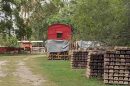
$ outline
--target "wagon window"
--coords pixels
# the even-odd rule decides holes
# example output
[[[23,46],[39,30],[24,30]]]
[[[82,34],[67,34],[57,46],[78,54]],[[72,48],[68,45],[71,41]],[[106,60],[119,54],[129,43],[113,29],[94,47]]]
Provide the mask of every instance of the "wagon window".
[[[57,33],[57,38],[62,38],[63,33]]]

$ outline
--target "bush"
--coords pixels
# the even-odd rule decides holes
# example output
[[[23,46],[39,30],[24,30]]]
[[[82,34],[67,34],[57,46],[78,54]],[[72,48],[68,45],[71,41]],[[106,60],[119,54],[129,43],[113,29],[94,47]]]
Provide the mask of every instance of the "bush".
[[[4,38],[0,37],[0,44],[1,46],[14,47],[18,47],[18,45],[17,41],[18,41],[16,37],[10,37]]]

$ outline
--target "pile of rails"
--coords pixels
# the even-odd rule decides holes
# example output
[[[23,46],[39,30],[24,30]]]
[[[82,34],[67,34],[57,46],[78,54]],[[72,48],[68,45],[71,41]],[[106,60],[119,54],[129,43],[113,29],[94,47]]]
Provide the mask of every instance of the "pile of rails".
[[[87,77],[89,78],[94,77],[101,78],[102,79],[103,78],[104,68],[104,52],[102,51],[89,51],[88,56],[87,63],[86,76]]]
[[[109,84],[115,84],[126,85],[130,85],[130,48],[116,48],[112,51],[107,51],[104,59],[104,83]]]
[[[49,53],[48,58],[48,60],[69,60],[70,58],[70,56],[68,51],[64,52],[53,52]]]
[[[87,64],[87,62],[88,52],[86,51],[73,51],[72,55],[71,56],[71,65],[73,69],[79,69],[82,68],[80,69],[86,68]]]

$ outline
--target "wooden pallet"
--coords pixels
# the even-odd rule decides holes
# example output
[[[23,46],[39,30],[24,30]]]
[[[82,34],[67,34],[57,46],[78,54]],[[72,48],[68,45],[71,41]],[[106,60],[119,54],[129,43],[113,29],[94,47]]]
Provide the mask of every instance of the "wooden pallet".
[[[70,58],[69,52],[51,52],[50,54],[49,52],[48,59],[49,60],[69,60]]]

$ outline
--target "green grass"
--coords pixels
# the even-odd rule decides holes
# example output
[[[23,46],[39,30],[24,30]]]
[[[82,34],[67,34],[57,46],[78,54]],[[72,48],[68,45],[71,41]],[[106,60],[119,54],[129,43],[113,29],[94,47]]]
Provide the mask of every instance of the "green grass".
[[[11,62],[10,65],[7,66],[9,72],[13,72],[16,68],[15,67],[15,62],[19,61],[20,60],[21,60],[25,61],[28,67],[29,66],[33,72],[34,73],[39,74],[47,81],[43,84],[46,86],[105,86],[107,85],[103,84],[103,81],[102,80],[92,79],[87,79],[85,76],[85,71],[86,70],[82,69],[75,70],[71,69],[70,63],[71,65],[70,61],[50,61],[46,59],[48,58],[40,55],[25,55],[9,56],[2,56],[1,54],[0,59],[1,60],[6,60]],[[0,86],[10,86],[6,83],[12,84],[11,86],[16,86],[18,85],[17,78],[15,77],[11,77],[14,76],[9,74],[10,75],[1,80],[6,81],[1,83]],[[23,86],[27,86],[29,85],[25,85]],[[115,85],[113,86],[117,86],[119,85]],[[27,59],[25,60],[22,59]]]
[[[54,84],[55,82],[57,86],[105,86],[107,85],[103,84],[103,81],[100,81],[96,79],[87,79],[85,76],[85,70],[81,69],[75,70],[71,69],[70,62],[71,61],[48,61],[46,57],[45,58],[43,57],[38,57],[40,58],[35,58],[35,60],[38,64],[41,69],[42,73],[46,74],[45,75],[48,79],[49,80],[54,82]]]

